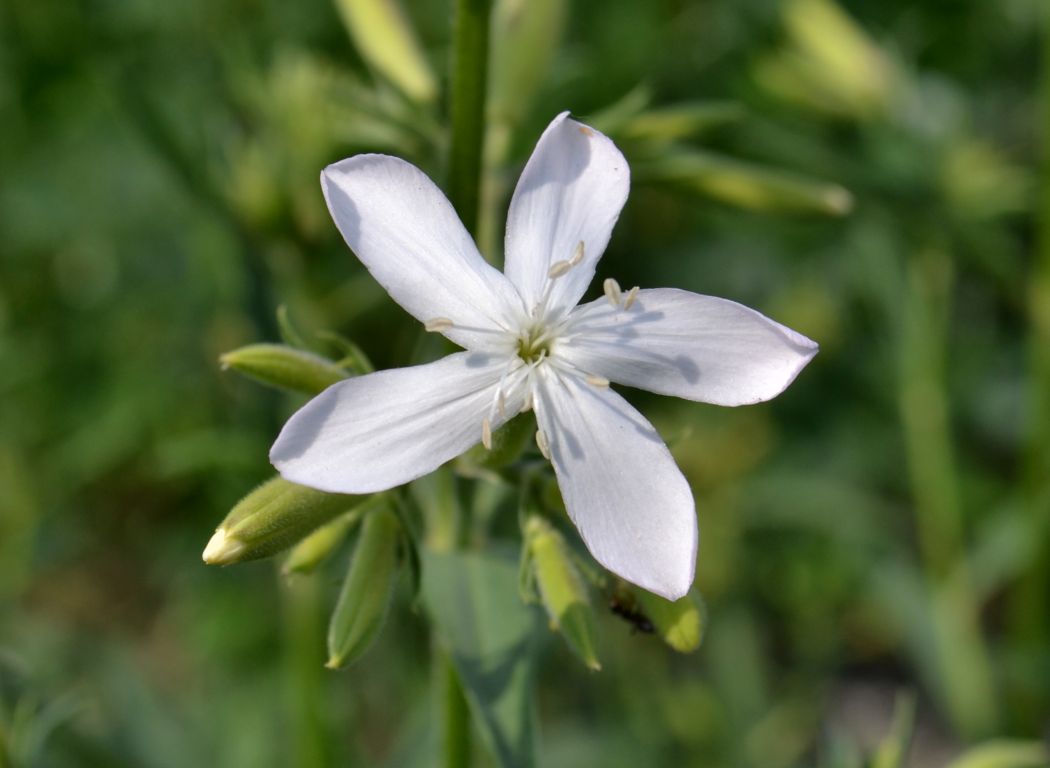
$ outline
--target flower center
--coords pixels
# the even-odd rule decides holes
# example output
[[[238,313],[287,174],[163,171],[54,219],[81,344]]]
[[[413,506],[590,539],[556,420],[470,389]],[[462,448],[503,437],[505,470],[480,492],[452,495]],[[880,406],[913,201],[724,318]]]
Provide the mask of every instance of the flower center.
[[[535,324],[523,330],[518,338],[516,352],[518,357],[527,364],[537,363],[550,355],[553,339],[542,324]]]

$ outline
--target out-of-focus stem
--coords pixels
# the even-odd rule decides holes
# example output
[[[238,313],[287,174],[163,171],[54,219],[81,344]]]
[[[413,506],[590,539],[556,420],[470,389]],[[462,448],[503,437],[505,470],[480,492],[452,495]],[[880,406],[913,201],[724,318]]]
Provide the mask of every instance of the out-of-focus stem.
[[[991,667],[979,624],[978,610],[967,567],[962,514],[952,447],[948,400],[945,388],[945,359],[952,276],[949,255],[936,248],[917,253],[907,266],[901,331],[899,399],[907,460],[913,492],[918,539],[930,596],[934,651],[932,655],[937,660],[941,702],[961,734],[975,738],[992,732],[996,716]]]
[[[477,235],[480,175],[485,132],[484,117],[487,77],[491,0],[457,0],[454,20],[452,73],[450,98],[451,130],[447,191],[450,199],[467,229],[473,235]]]
[[[281,584],[286,650],[286,684],[292,727],[293,764],[306,768],[323,768],[334,763],[331,736],[328,730],[324,692],[324,623],[326,607],[317,578],[294,579]]]
[[[1029,287],[1028,303],[1030,316],[1028,390],[1028,411],[1024,474],[1024,496],[1029,534],[1038,537],[1029,569],[1015,591],[1010,609],[1012,635],[1025,655],[1042,653],[1050,640],[1050,615],[1047,610],[1050,600],[1050,489],[1050,5],[1042,4],[1042,69],[1040,81],[1040,130],[1042,138],[1036,247]],[[1026,727],[1038,727],[1037,714],[1050,704],[1050,695],[1036,685],[1020,698],[1025,704],[1018,713],[1026,720]],[[1043,692],[1039,701],[1029,700],[1034,690]]]
[[[442,731],[442,765],[446,768],[467,768],[471,761],[470,714],[458,673],[451,659],[442,650],[436,650],[435,658],[441,679],[440,686],[441,707],[443,716]]]

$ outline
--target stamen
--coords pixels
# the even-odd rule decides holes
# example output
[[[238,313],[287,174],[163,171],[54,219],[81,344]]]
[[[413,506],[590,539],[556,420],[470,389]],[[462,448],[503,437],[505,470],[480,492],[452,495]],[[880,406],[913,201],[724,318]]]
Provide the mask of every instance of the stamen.
[[[506,400],[505,395],[502,389],[500,389],[497,396],[497,407],[499,414],[501,418],[505,418],[506,414]]]
[[[551,265],[548,272],[548,277],[552,280],[557,278],[567,273],[574,265],[571,261],[560,260]]]
[[[632,306],[635,301],[639,291],[639,287],[635,286],[630,289],[624,302],[624,310],[628,310]]]
[[[482,422],[482,445],[488,450],[492,450],[492,437],[491,424],[489,418],[485,417]]]
[[[444,317],[438,317],[427,321],[424,325],[426,332],[442,332],[448,330],[453,327],[453,322],[451,319]]]
[[[543,430],[538,430],[536,433],[535,438],[538,448],[545,459],[550,460],[551,458],[548,438]]]
[[[533,394],[531,390],[529,390],[526,395],[522,404],[521,408],[519,412],[521,413],[525,413],[533,408]]]
[[[570,261],[570,266],[576,266],[583,260],[584,254],[584,243],[581,239],[578,243],[574,251],[574,255]]]
[[[608,388],[610,384],[609,380],[603,377],[595,375],[588,375],[585,379],[586,382],[592,386],[599,388]]]
[[[618,307],[622,299],[622,292],[618,283],[615,279],[610,277],[603,282],[603,288],[605,295],[613,307]]]

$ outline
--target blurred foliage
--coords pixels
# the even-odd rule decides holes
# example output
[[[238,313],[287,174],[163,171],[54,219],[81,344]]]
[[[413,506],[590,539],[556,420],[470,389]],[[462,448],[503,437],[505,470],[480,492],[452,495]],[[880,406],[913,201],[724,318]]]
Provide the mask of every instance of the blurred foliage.
[[[792,389],[773,403],[732,411],[629,393],[666,437],[695,491],[703,534],[697,584],[706,602],[701,650],[682,657],[600,605],[592,629],[603,671],[593,675],[558,641],[517,655],[504,689],[469,664],[480,648],[520,642],[542,609],[518,602],[512,558],[444,555],[421,599],[407,578],[396,583],[382,639],[342,674],[325,671],[325,629],[352,551],[336,530],[312,576],[280,577],[272,563],[206,570],[199,554],[216,524],[247,490],[271,475],[265,452],[286,415],[302,401],[219,371],[219,355],[252,343],[285,341],[358,371],[402,365],[442,352],[349,255],[325,210],[316,178],[322,166],[358,151],[394,152],[442,180],[447,139],[441,90],[449,56],[448,2],[367,2],[2,0],[0,25],[0,766],[426,765],[437,751],[426,615],[432,615],[462,676],[479,675],[467,698],[490,695],[497,718],[483,725],[478,762],[540,730],[540,765],[821,766],[895,765],[1018,768],[1048,764],[1038,741],[1050,718],[1050,210],[1043,143],[1050,128],[1050,73],[1039,74],[1046,1],[694,0],[497,2],[481,237],[484,253],[498,262],[506,198],[543,125],[565,108],[611,133],[631,162],[636,184],[599,271],[625,285],[674,286],[742,301],[819,341],[823,350]],[[515,533],[514,506],[497,470],[466,459],[456,467],[485,479],[472,493],[450,472],[416,483],[408,494],[437,521],[467,516],[494,541]],[[536,670],[537,722],[517,696]],[[399,47],[371,46],[366,24],[385,26]],[[427,528],[431,552],[449,544],[453,524]],[[439,585],[467,581],[471,603],[451,601]],[[893,705],[897,690],[914,691],[914,720]],[[492,604],[495,583],[511,583],[513,604]],[[486,621],[472,626],[460,614],[476,603]],[[282,302],[301,330],[272,318]],[[333,328],[353,342],[315,334]]]

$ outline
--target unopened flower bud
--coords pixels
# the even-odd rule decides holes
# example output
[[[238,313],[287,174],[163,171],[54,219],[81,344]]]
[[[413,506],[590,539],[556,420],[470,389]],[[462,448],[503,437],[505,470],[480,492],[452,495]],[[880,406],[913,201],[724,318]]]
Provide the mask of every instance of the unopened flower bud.
[[[382,627],[398,575],[398,549],[401,532],[401,524],[397,517],[385,504],[367,514],[340,594],[330,620],[327,639],[329,658],[325,666],[334,669],[342,668],[355,660],[366,651]]]
[[[262,343],[245,346],[222,355],[219,360],[223,368],[230,368],[261,382],[282,389],[317,395],[331,385],[348,377],[345,370],[331,361],[314,353],[281,344]]]
[[[572,561],[571,555],[561,534],[542,518],[533,515],[526,524],[526,544],[542,602],[551,622],[552,628],[559,630],[571,648],[590,669],[599,670],[601,666],[596,653],[592,609],[584,582]]]
[[[365,502],[323,525],[303,539],[291,549],[281,571],[286,575],[311,573],[322,563],[341,545],[355,525],[359,523],[365,513],[377,503],[381,503],[383,497],[377,494]]]
[[[235,506],[220,525],[208,543],[203,553],[203,559],[207,564],[224,565],[267,557],[292,546],[318,527],[328,522],[360,501],[362,497],[326,493],[292,483],[276,476],[252,491]]]

